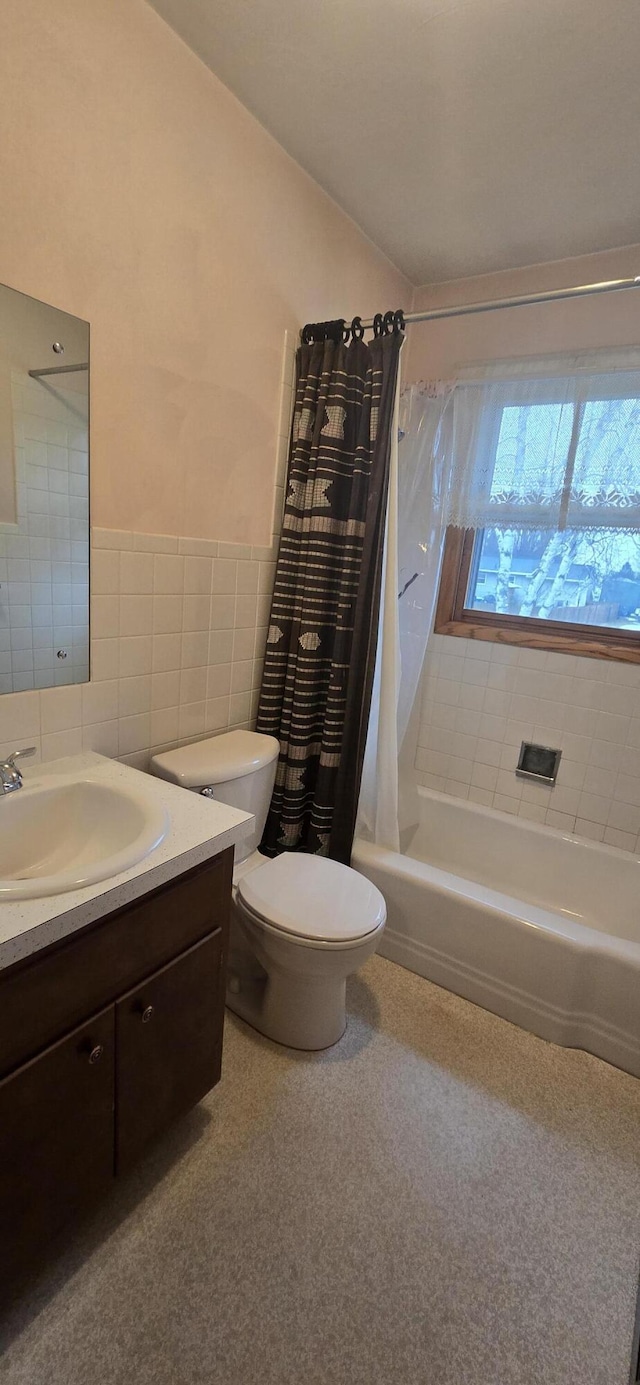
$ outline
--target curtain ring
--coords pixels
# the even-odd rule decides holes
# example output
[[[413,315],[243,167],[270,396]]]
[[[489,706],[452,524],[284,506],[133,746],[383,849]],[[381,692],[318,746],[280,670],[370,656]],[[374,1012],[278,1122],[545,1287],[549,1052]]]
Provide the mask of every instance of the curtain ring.
[[[373,325],[374,337],[380,337],[383,333],[383,317],[381,313],[376,313],[373,319]]]
[[[388,335],[394,325],[394,312],[390,310],[384,314],[383,323],[383,327],[384,335]]]
[[[351,328],[344,322],[343,327],[342,340],[343,344],[347,345],[351,334]]]
[[[358,316],[353,318],[350,330],[353,341],[362,340],[364,336],[364,327],[362,323],[361,317]]]
[[[395,335],[396,335],[404,331],[405,327],[404,313],[402,309],[398,309],[393,315],[393,330]]]
[[[346,324],[344,319],[336,319],[326,324],[326,335],[327,339],[333,341],[335,345],[341,344],[344,339],[344,333]]]

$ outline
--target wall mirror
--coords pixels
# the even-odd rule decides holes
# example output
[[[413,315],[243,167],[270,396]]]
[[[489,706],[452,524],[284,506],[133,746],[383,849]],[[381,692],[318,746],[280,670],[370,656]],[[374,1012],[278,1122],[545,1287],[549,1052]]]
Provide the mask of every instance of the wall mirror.
[[[88,681],[89,674],[89,324],[8,287],[0,285],[0,692],[6,693]]]

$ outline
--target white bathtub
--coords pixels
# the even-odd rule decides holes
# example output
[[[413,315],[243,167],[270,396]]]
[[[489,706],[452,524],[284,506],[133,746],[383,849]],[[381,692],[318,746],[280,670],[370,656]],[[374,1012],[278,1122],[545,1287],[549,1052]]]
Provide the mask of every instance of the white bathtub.
[[[388,924],[379,949],[382,955],[555,1043],[583,1048],[640,1077],[640,859],[620,850],[589,842],[477,805],[420,788],[420,822],[404,856],[357,839],[351,863],[380,887],[388,903]]]

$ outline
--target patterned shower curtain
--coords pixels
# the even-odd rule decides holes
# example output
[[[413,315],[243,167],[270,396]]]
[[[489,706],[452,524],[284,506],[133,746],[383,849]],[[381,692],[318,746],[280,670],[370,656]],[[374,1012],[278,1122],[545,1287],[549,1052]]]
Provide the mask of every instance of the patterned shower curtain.
[[[279,738],[281,748],[274,792],[260,850],[271,857],[288,850],[327,855],[348,864],[353,838],[375,660],[392,417],[402,333],[396,329],[367,343],[357,338],[348,345],[329,340],[299,347],[286,499],[256,729]]]

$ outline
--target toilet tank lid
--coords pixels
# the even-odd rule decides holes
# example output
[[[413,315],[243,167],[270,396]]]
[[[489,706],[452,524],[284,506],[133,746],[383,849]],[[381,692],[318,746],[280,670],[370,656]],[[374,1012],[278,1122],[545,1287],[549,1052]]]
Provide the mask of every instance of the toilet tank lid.
[[[275,760],[279,753],[279,742],[273,737],[255,732],[236,730],[186,745],[177,749],[154,756],[151,762],[152,771],[157,775],[186,788],[204,787],[243,777],[262,768]]]

